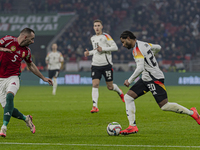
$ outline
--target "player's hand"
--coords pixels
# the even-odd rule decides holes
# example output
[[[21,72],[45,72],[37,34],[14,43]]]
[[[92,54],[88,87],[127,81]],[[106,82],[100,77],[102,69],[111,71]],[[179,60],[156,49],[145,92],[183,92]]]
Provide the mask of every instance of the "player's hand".
[[[48,78],[45,78],[42,80],[49,83],[49,85],[53,86],[53,81],[52,80]]]
[[[98,52],[102,52],[102,46],[101,48],[98,44],[97,47],[98,48],[96,48]]]
[[[84,49],[86,50],[84,53],[85,58],[86,57],[89,56],[89,52],[88,49]]]
[[[6,48],[0,48],[0,51],[12,53],[12,51],[10,49]]]
[[[125,80],[124,85],[127,87],[129,87],[130,83],[129,84],[128,80]]]

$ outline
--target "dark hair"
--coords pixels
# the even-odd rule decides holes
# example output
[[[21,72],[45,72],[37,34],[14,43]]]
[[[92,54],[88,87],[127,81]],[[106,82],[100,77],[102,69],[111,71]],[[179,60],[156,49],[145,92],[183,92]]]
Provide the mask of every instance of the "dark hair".
[[[94,23],[99,22],[103,25],[102,21],[98,19],[97,19],[92,22]]]
[[[127,39],[128,36],[130,39],[136,39],[136,36],[130,31],[125,31],[121,34],[120,38],[125,39]]]
[[[31,34],[31,32],[35,33],[34,30],[33,30],[29,28],[25,28],[19,33],[21,34],[22,33],[26,33]]]

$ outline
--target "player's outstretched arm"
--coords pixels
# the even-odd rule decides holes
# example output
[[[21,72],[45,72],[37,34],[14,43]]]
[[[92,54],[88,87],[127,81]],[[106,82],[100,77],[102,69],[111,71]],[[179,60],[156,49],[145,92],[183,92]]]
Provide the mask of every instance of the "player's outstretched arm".
[[[144,59],[136,59],[136,64],[137,64],[136,68],[134,72],[131,76],[127,81],[130,85],[144,70]],[[123,85],[128,86],[126,84]]]
[[[51,79],[47,78],[46,79],[38,69],[34,63],[32,61],[31,63],[27,63],[27,65],[30,71],[32,72],[44,81],[49,83],[49,85],[53,85],[53,83]]]

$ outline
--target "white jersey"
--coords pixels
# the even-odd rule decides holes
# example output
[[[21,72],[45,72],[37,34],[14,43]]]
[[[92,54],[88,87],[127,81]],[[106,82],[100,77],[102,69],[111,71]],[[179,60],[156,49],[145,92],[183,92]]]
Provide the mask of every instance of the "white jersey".
[[[45,59],[45,60],[49,62],[48,65],[48,69],[50,70],[54,70],[62,68],[61,67],[61,63],[62,61],[63,63],[64,59],[62,55],[59,51],[55,52],[52,52],[48,53]]]
[[[93,45],[93,50],[89,51],[89,55],[93,55],[92,61],[92,65],[95,66],[104,66],[109,64],[113,65],[112,60],[112,59],[111,51],[117,51],[118,49],[118,48],[116,44],[112,38],[109,34],[104,33],[100,35],[95,35],[91,37],[92,47]],[[102,52],[98,52],[96,49],[98,45],[101,47],[102,47]]]
[[[132,52],[133,54],[133,56],[136,62],[136,69],[132,75],[128,80],[129,83],[132,83],[136,78],[137,77],[142,73],[142,80],[144,81],[148,81],[160,79],[164,79],[164,75],[162,71],[160,69],[157,62],[155,57],[154,54],[161,50],[161,46],[156,44],[152,44],[136,40],[135,47],[134,47]]]

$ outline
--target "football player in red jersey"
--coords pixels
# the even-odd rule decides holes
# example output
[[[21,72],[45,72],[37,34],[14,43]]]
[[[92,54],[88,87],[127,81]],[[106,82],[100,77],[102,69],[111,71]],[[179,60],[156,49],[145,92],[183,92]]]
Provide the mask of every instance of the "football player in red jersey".
[[[32,122],[32,116],[28,115],[26,116],[17,110],[19,109],[14,108],[14,103],[13,101],[16,94],[20,86],[19,81],[19,77],[21,73],[21,61],[24,59],[30,71],[32,72],[44,81],[49,83],[49,85],[53,85],[52,80],[48,78],[45,78],[37,68],[35,64],[32,62],[31,55],[31,51],[29,47],[28,48],[29,45],[34,43],[35,34],[33,30],[29,28],[25,28],[19,33],[21,34],[17,37],[11,36],[6,36],[0,39],[0,102],[4,110],[3,124],[1,128],[0,135],[0,136],[5,137],[6,137],[7,126],[10,120],[11,116],[25,121],[27,126],[29,127],[32,133],[35,133],[35,127],[33,123]]]

